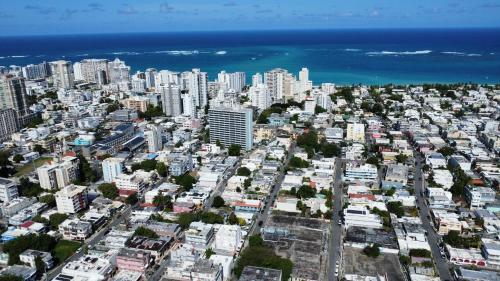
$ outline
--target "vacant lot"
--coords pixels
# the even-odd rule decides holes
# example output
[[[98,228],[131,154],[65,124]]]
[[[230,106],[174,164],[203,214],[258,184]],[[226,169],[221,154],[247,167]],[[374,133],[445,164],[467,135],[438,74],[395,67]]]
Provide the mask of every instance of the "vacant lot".
[[[17,168],[17,172],[15,175],[16,177],[20,177],[25,175],[33,171],[33,169],[35,165],[35,168],[37,168],[41,166],[45,163],[52,160],[52,158],[50,157],[41,157],[35,160],[34,161],[34,165],[33,164],[32,162],[29,163]]]
[[[388,280],[405,280],[400,268],[398,256],[394,254],[386,254],[382,253],[378,258],[371,258],[363,254],[362,249],[347,247],[344,250],[344,257],[343,262],[344,274],[356,274],[368,276],[387,275]]]
[[[63,262],[69,257],[75,253],[78,248],[80,248],[81,244],[80,242],[71,241],[67,240],[60,240],[57,244],[54,250],[55,257],[58,263],[62,263]]]

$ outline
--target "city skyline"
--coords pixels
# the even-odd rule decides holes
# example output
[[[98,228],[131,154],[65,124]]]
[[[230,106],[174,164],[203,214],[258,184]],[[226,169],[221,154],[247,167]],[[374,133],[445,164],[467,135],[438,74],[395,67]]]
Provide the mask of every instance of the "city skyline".
[[[42,3],[31,1],[24,1],[9,3],[9,9],[3,10],[0,14],[6,21],[0,28],[0,34],[4,36],[18,35],[79,34],[144,32],[163,32],[247,30],[316,29],[328,29],[415,28],[500,28],[500,20],[497,15],[500,10],[500,1],[420,1],[412,3],[403,3],[391,0],[375,1],[356,1],[347,3],[339,1],[309,1],[306,7],[298,0],[287,1],[286,5],[278,1],[234,1],[220,0],[207,2],[194,0],[186,1],[144,1],[139,4],[128,1],[108,1],[104,3],[93,1],[83,1],[78,4],[55,0]]]

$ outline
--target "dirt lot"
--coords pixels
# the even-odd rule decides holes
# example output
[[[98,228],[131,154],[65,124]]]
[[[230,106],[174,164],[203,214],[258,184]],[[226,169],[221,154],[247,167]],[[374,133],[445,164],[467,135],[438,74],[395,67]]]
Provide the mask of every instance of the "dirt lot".
[[[361,249],[346,247],[344,250],[344,257],[343,262],[344,274],[355,274],[368,276],[387,275],[388,281],[395,281],[404,280],[404,276],[400,269],[398,256],[394,254],[382,254],[376,258],[371,258],[364,255]]]

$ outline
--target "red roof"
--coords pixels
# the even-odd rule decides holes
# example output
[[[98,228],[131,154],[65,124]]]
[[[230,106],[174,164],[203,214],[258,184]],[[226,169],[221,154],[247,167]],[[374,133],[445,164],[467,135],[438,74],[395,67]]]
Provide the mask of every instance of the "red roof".
[[[32,221],[27,221],[25,222],[19,226],[23,228],[28,228],[35,223]]]
[[[375,196],[371,194],[349,194],[349,197],[352,199],[358,199],[365,198],[371,201],[374,201],[375,200]]]
[[[72,151],[70,151],[66,152],[63,156],[69,156],[76,157],[77,156],[76,152]]]

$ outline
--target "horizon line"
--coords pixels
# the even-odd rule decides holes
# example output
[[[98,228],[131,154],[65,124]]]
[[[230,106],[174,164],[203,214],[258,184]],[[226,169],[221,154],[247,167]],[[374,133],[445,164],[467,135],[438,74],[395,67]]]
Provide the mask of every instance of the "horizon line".
[[[437,31],[450,30],[500,30],[500,26],[487,26],[483,27],[351,27],[329,28],[319,28],[289,29],[285,28],[271,29],[238,29],[216,30],[185,30],[163,31],[148,31],[126,32],[107,32],[97,33],[93,32],[73,33],[57,33],[35,34],[11,35],[0,35],[0,38],[11,38],[34,37],[52,36],[56,37],[61,36],[78,36],[85,35],[83,36],[95,35],[122,35],[145,34],[168,34],[211,33],[224,33],[247,32],[294,32],[317,31],[378,31],[417,30],[433,30]]]

